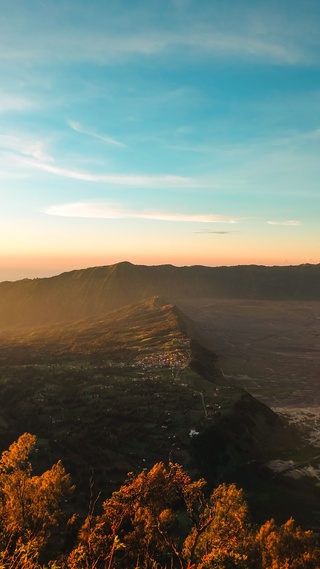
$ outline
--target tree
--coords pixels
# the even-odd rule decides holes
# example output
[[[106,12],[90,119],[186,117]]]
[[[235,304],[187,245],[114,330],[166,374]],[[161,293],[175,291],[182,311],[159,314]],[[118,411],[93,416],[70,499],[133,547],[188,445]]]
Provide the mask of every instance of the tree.
[[[184,557],[188,560],[189,566],[197,562],[199,569],[232,567],[247,568],[251,540],[251,528],[248,517],[248,508],[242,490],[233,485],[220,484],[212,493],[197,523],[193,527],[184,544]]]
[[[78,546],[69,557],[69,569],[104,568],[114,567],[122,565],[132,567],[139,562],[143,567],[155,567],[159,562],[164,566],[168,563],[184,567],[181,552],[182,537],[190,527],[188,513],[196,515],[197,503],[201,498],[204,481],[192,482],[180,465],[170,463],[166,468],[163,463],[158,463],[148,472],[144,471],[136,476],[130,474],[128,481],[103,504],[103,514],[99,516],[88,516],[80,532]]]
[[[320,554],[311,532],[306,532],[295,526],[292,519],[278,528],[272,519],[257,530],[250,524],[247,504],[242,490],[231,484],[222,484],[213,491],[209,499],[205,499],[203,488],[205,483],[203,479],[193,482],[180,465],[170,463],[167,467],[162,463],[158,463],[148,472],[143,471],[135,477],[132,473],[122,487],[103,503],[103,514],[96,516],[91,509],[80,531],[77,545],[67,558],[65,569],[126,569],[133,567],[145,569],[316,569],[320,567]]]
[[[26,556],[35,560],[48,541],[53,527],[57,525],[62,513],[59,504],[62,497],[68,495],[72,489],[70,477],[65,471],[60,461],[53,465],[51,469],[38,476],[32,475],[32,466],[29,458],[36,445],[36,436],[25,433],[2,454],[0,461],[0,536],[2,547],[2,561],[9,557],[16,557],[15,569],[27,567]]]
[[[256,538],[260,551],[262,569],[318,569],[320,566],[320,553],[318,547],[316,547],[315,538],[312,531],[304,531],[298,526],[296,526],[294,521],[291,517],[286,523],[279,527],[274,523],[276,522],[272,519],[263,524],[257,534]]]

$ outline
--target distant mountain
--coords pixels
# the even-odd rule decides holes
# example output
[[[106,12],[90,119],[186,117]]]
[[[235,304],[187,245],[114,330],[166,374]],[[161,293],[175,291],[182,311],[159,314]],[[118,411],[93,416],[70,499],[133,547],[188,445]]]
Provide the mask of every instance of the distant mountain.
[[[202,266],[182,267],[175,267],[171,265],[151,266],[140,266],[124,262],[115,265],[72,271],[55,277],[0,283],[0,325],[1,329],[45,325],[95,317],[108,313],[112,310],[144,300],[157,295],[162,297],[168,302],[176,303],[179,299],[206,298],[266,299],[320,300],[320,265],[306,265],[283,267],[247,266],[225,267],[206,267]]]

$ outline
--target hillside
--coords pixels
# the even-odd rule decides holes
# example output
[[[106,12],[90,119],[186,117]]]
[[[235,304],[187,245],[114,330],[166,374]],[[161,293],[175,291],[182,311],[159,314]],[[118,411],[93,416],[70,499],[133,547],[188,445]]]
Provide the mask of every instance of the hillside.
[[[0,283],[0,325],[1,329],[44,325],[75,320],[98,317],[118,308],[156,296],[163,297],[168,303],[175,303],[179,300],[198,298],[237,299],[263,299],[320,300],[320,265],[306,265],[287,267],[244,266],[232,267],[175,267],[170,265],[154,266],[138,266],[125,262],[114,265],[74,271],[49,278]]]
[[[158,461],[181,463],[193,475],[205,475],[211,487],[221,481],[239,481],[248,490],[254,515],[259,519],[275,516],[282,520],[292,515],[300,521],[318,526],[318,510],[314,508],[312,516],[305,519],[303,504],[313,504],[317,489],[312,485],[302,492],[299,483],[283,484],[282,478],[273,479],[273,473],[264,467],[267,461],[281,457],[291,459],[297,451],[297,435],[285,427],[275,413],[220,374],[218,356],[198,343],[193,322],[175,307],[156,297],[112,312],[104,317],[81,320],[64,325],[2,334],[0,340],[0,420],[1,450],[5,449],[25,431],[33,433],[38,437],[37,469],[41,470],[61,458],[77,487],[77,508],[83,512],[88,506],[90,479],[94,478],[95,492],[109,493],[121,484],[129,471],[138,472]],[[306,448],[303,452],[306,459],[314,457],[315,450]]]
[[[68,359],[81,360],[90,357],[108,359],[108,353],[111,359],[123,362],[134,360],[150,350],[161,350],[170,352],[175,344],[184,343],[184,333],[187,329],[192,336],[193,322],[172,305],[164,303],[157,297],[152,297],[148,300],[116,309],[97,318],[78,319],[71,322],[27,330],[7,331],[0,333],[0,359],[8,362],[12,361],[23,364],[63,360]]]

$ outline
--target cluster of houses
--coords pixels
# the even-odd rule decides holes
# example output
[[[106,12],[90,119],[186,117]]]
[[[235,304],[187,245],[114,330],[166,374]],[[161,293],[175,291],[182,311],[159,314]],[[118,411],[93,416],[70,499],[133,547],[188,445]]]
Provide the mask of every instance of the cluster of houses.
[[[138,359],[137,364],[143,369],[147,369],[153,367],[168,367],[172,369],[182,369],[188,366],[190,362],[191,358],[191,349],[175,349],[177,350],[155,353],[151,353],[143,357]]]

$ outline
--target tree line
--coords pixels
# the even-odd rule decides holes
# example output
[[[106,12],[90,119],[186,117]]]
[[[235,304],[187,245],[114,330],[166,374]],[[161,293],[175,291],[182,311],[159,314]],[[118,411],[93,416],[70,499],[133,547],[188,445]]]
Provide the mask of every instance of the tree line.
[[[70,510],[70,497],[75,490],[71,480],[60,461],[42,474],[34,474],[30,458],[36,450],[36,437],[26,432],[4,452],[0,459],[0,569],[252,569],[318,569],[320,565],[320,549],[315,533],[298,528],[292,518],[279,527],[272,518],[261,526],[252,524],[243,491],[234,484],[221,484],[207,497],[204,479],[192,480],[179,464],[156,463],[149,471],[145,470],[138,474],[129,473],[128,478],[120,488],[104,501],[100,513],[96,512],[97,497],[90,500],[85,518]]]

